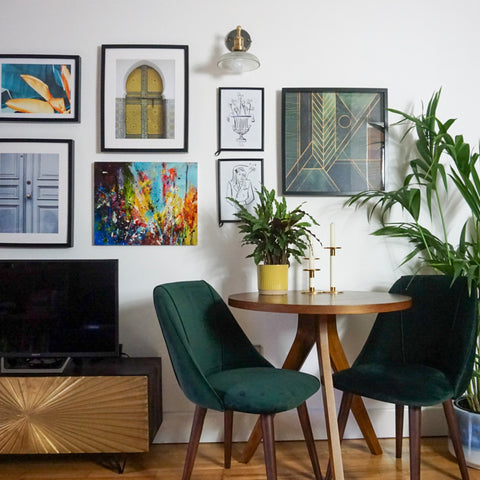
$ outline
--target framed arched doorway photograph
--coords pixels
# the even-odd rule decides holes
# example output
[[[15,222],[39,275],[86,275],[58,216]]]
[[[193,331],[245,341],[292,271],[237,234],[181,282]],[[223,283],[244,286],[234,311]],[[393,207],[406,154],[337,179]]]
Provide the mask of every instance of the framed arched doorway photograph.
[[[186,152],[188,148],[188,46],[146,45],[102,45],[101,114],[101,151],[171,151]]]

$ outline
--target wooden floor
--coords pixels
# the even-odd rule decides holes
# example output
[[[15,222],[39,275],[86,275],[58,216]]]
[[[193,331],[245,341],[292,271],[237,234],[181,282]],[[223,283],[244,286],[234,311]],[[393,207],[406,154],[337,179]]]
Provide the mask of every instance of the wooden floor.
[[[123,475],[119,475],[111,463],[111,456],[87,455],[27,456],[0,456],[0,480],[180,480],[185,454],[186,444],[167,445],[152,445],[150,453],[129,455]],[[374,456],[369,453],[363,440],[348,440],[342,443],[342,450],[346,480],[409,480],[408,461],[408,441],[405,441],[404,455],[402,460],[394,459],[394,443],[392,439],[381,440],[384,455]],[[259,449],[248,465],[237,462],[243,444],[234,444],[232,467],[229,471],[222,468],[223,452],[221,444],[200,444],[192,480],[221,480],[225,479],[246,480],[265,480],[265,474],[262,451]],[[457,464],[448,451],[446,437],[422,438],[422,480],[450,480],[460,478]],[[278,480],[292,480],[313,479],[304,442],[277,442]],[[319,440],[317,446],[324,475],[326,466],[327,443]],[[480,470],[469,469],[471,480],[480,480]]]

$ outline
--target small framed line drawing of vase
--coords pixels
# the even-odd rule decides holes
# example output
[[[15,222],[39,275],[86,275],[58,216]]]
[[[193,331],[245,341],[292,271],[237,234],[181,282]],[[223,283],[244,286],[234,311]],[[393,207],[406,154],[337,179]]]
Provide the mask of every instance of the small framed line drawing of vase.
[[[264,147],[264,88],[250,88],[220,87],[219,91],[218,146],[218,152],[223,151],[263,151]]]

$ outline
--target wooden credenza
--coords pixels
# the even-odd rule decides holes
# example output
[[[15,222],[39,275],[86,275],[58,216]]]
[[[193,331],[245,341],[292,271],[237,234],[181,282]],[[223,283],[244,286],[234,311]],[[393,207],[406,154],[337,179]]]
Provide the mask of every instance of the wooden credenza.
[[[160,426],[162,418],[161,359],[157,358],[122,358],[95,359],[76,361],[67,367],[63,374],[0,374],[0,454],[104,453],[115,453],[146,452]]]

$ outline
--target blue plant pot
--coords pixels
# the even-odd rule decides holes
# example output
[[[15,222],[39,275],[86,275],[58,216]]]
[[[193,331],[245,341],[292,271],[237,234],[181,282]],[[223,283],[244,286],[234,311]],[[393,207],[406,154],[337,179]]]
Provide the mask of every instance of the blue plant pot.
[[[473,468],[480,469],[480,414],[470,411],[466,406],[466,401],[462,396],[460,398],[454,401],[454,408],[456,416],[458,420],[461,440],[467,465]],[[450,453],[455,456],[453,446],[449,437],[448,444]]]

